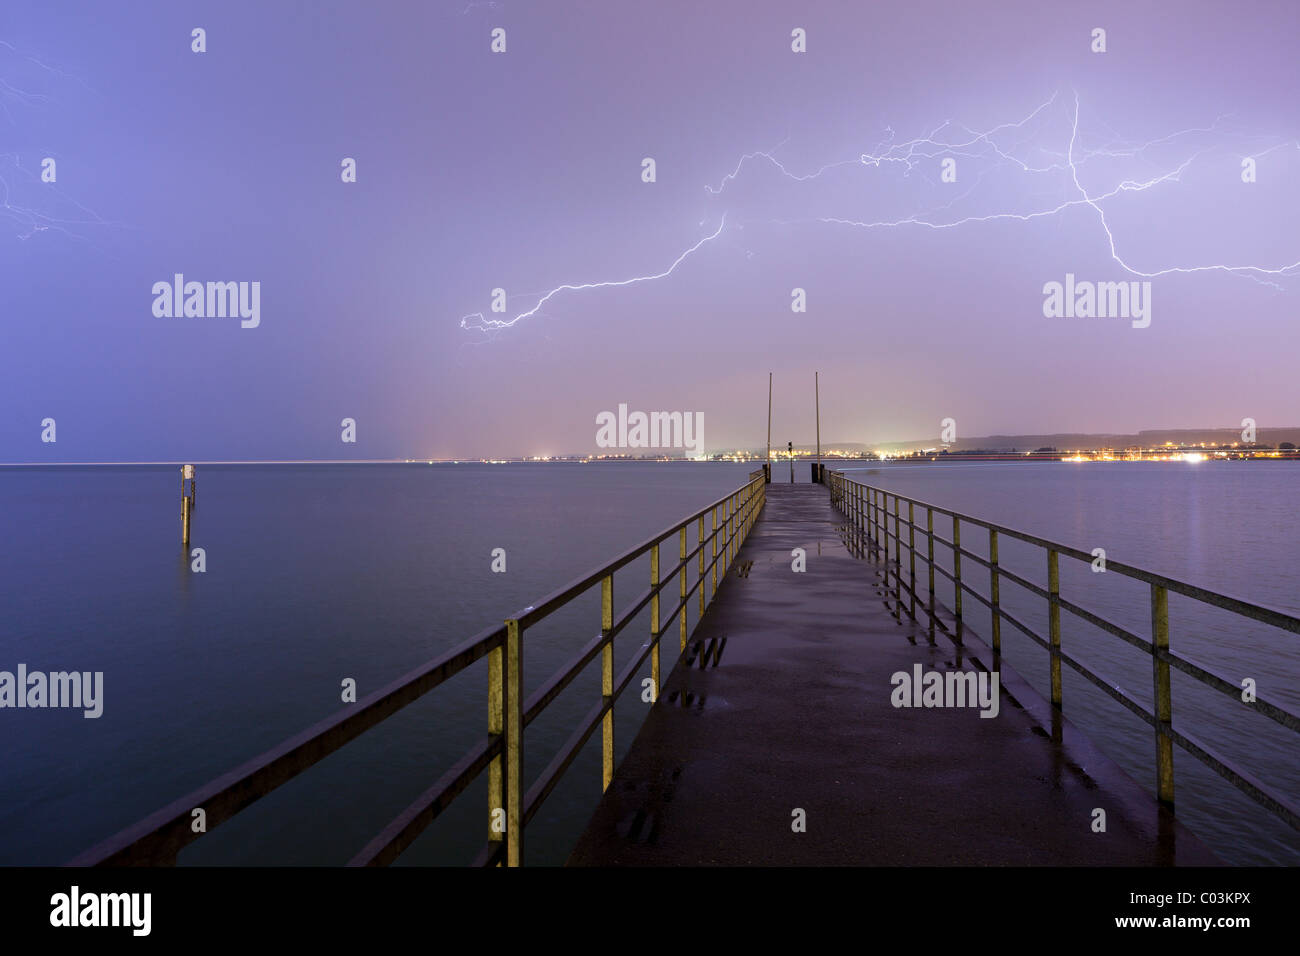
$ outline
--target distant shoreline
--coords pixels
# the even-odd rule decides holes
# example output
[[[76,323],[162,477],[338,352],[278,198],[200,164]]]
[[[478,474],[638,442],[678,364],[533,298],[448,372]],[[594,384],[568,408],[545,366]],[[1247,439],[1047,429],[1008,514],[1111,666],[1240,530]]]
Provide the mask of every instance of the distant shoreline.
[[[119,468],[204,466],[382,465],[491,465],[514,464],[546,465],[565,464],[649,464],[653,463],[704,464],[744,464],[760,467],[767,459],[605,458],[576,458],[520,458],[482,459],[247,460],[239,461],[216,460],[105,462],[0,462],[0,469],[43,468]],[[1300,451],[1279,451],[1271,449],[1246,450],[1220,454],[1208,450],[1198,460],[1174,457],[1191,449],[1152,450],[1151,456],[1131,459],[1120,457],[1086,457],[1089,453],[956,453],[879,458],[875,457],[842,457],[822,456],[821,463],[833,466],[837,464],[881,466],[979,462],[1144,463],[1178,461],[1288,461],[1300,459]],[[804,465],[818,461],[815,455],[798,455],[793,460],[796,464]],[[787,465],[791,458],[774,455],[771,460],[774,467]],[[1170,457],[1156,457],[1157,451],[1164,451]]]

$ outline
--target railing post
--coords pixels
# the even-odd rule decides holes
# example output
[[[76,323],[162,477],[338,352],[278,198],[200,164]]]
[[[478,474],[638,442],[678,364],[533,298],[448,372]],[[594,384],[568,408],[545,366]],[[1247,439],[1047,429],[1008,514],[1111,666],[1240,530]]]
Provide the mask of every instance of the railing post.
[[[885,578],[886,586],[888,585],[888,570],[887,566],[889,550],[887,512],[887,494],[879,488],[876,494],[875,511],[876,535],[880,548],[883,549],[882,558],[886,566],[886,574]]]
[[[857,533],[856,538],[860,556],[865,556],[868,552],[870,547],[869,536],[869,524],[868,520],[869,492],[859,483],[856,488],[857,522]]]
[[[680,604],[679,619],[680,648],[679,653],[684,653],[686,647],[688,634],[688,614],[687,599],[688,591],[687,574],[685,562],[687,557],[688,547],[688,535],[685,525],[679,530],[679,561],[681,566],[679,573],[679,600]]]
[[[730,508],[730,518],[728,526],[728,566],[734,564],[736,553],[738,549],[737,541],[739,524],[738,522],[739,508],[737,496],[733,495],[729,498]]]
[[[874,489],[863,484],[860,488],[861,514],[861,540],[863,544],[862,556],[874,556],[876,546],[874,524]]]
[[[871,529],[869,537],[878,556],[879,550],[879,491],[873,487],[869,492],[868,511],[868,521]]]
[[[523,861],[523,753],[522,628],[517,620],[508,620],[505,654],[505,733],[506,755],[505,768],[506,836],[506,866],[519,868]]]
[[[698,572],[699,612],[701,621],[705,610],[705,583],[706,579],[705,570],[705,523],[702,515],[698,520],[697,544]]]
[[[1152,585],[1151,591],[1152,640],[1156,760],[1157,782],[1157,795],[1160,802],[1172,808],[1174,803],[1174,789],[1172,740],[1168,732],[1172,725],[1172,707],[1169,663],[1158,656],[1159,651],[1169,651],[1169,623],[1167,590],[1162,586]]]
[[[990,579],[991,625],[992,649],[995,654],[1000,654],[1001,650],[1000,637],[1000,579],[998,571],[999,556],[998,545],[998,532],[990,527],[989,531]]]
[[[711,581],[710,594],[710,600],[712,600],[716,594],[718,578],[718,566],[717,562],[718,552],[717,531],[718,533],[718,518],[717,505],[711,510],[712,518],[712,533],[710,539],[712,547]]]
[[[1059,655],[1061,643],[1059,593],[1059,556],[1056,550],[1048,549],[1049,632],[1050,646],[1050,670],[1051,702],[1058,709],[1062,707],[1061,664]]]
[[[874,498],[875,494],[874,489],[864,487],[862,492],[863,500],[863,537],[868,545],[868,551],[873,554],[876,548],[874,520]]]
[[[864,486],[859,486],[859,493],[862,509],[861,519],[862,531],[861,539],[864,543],[864,554],[874,552],[874,545],[872,522],[873,513],[873,490]]]
[[[862,490],[860,485],[853,483],[848,486],[849,502],[849,512],[854,533],[852,537],[854,547],[860,555],[864,549],[863,542],[865,535],[862,517]]]
[[[854,532],[853,536],[854,546],[860,548],[863,535],[861,524],[861,503],[860,499],[861,487],[855,483],[849,480],[846,484],[847,504],[846,512],[850,517],[850,523]]]
[[[601,626],[603,639],[602,652],[601,683],[603,703],[610,705],[602,720],[602,792],[608,788],[612,780],[614,769],[614,710],[612,704],[614,685],[614,662],[611,632],[613,621],[613,574],[603,577],[601,587]]]
[[[652,593],[651,604],[651,661],[652,703],[659,699],[660,687],[660,631],[661,627],[660,610],[660,556],[659,543],[655,542],[651,549],[650,556],[650,581]]]
[[[916,600],[915,566],[914,515],[914,503],[909,500],[908,507],[909,537],[909,579],[910,601],[910,617],[915,622]]]
[[[858,505],[859,509],[858,520],[858,539],[859,553],[864,557],[870,553],[872,547],[871,536],[871,490],[862,485],[858,485]]]
[[[878,544],[878,558],[882,561],[884,568],[884,583],[887,590],[889,577],[888,568],[888,547],[887,522],[884,529],[886,533],[882,533],[882,515],[885,511],[885,496],[883,491],[877,489],[875,493],[875,504],[873,516],[875,529],[875,534]],[[879,551],[883,546],[883,554]]]
[[[933,509],[927,505],[927,552],[928,574],[928,602],[929,632],[932,644],[935,631],[935,605],[934,532]]]
[[[864,552],[875,546],[871,539],[871,513],[872,493],[869,488],[859,485],[858,490],[861,513],[860,517],[861,529],[861,539],[864,544]]]
[[[901,614],[901,538],[899,528],[899,499],[895,493],[893,511],[894,519],[895,573],[895,594],[896,610]]]
[[[721,565],[720,571],[721,577],[725,579],[731,547],[730,524],[730,497],[723,502],[722,534]]]
[[[740,493],[732,494],[732,506],[731,539],[732,543],[730,564],[734,565],[743,539],[743,520],[744,514]]]
[[[499,843],[505,839],[506,805],[504,779],[505,757],[504,735],[505,727],[505,709],[504,646],[498,646],[488,652],[488,733],[490,737],[500,739],[503,745],[502,753],[492,758],[488,768],[488,840],[492,843]]]
[[[956,621],[956,644],[962,644],[963,596],[961,574],[960,519],[954,514],[953,519],[953,570],[955,594],[954,607],[954,613]]]
[[[880,488],[876,494],[876,535],[884,552],[883,556],[885,564],[885,587],[889,587],[889,493]]]
[[[737,507],[734,497],[729,496],[727,501],[726,538],[726,552],[723,567],[723,574],[725,579],[726,570],[734,563],[736,547],[735,543],[737,524]]]

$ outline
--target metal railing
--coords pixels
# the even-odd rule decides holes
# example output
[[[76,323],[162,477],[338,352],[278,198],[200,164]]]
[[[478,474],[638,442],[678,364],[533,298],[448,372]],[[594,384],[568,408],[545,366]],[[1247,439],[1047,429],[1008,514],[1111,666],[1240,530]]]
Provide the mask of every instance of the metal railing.
[[[1061,666],[1063,662],[1154,729],[1156,793],[1159,802],[1174,807],[1173,743],[1180,747],[1295,829],[1300,829],[1300,810],[1289,800],[1188,733],[1173,727],[1170,667],[1242,703],[1242,686],[1170,650],[1168,596],[1171,592],[1295,634],[1300,634],[1300,618],[1108,559],[1104,569],[1150,586],[1151,637],[1141,637],[1060,596],[1059,558],[1063,555],[1092,565],[1096,556],[1087,552],[865,484],[833,470],[828,481],[832,501],[871,552],[882,559],[887,593],[892,571],[894,606],[915,621],[918,606],[927,617],[931,638],[937,627],[949,631],[936,612],[946,610],[955,619],[955,631],[949,635],[956,644],[962,643],[964,594],[990,609],[991,647],[997,662],[1001,654],[1001,627],[1004,620],[1048,652],[1051,705],[1063,714]],[[1154,710],[1150,710],[1061,649],[1061,609],[1151,656]],[[1046,589],[999,564],[999,539],[1003,537],[1030,544],[1046,552]],[[1004,579],[1047,601],[1048,635],[1044,638],[1002,606],[1000,586]],[[1293,732],[1300,732],[1300,717],[1257,694],[1247,706]],[[989,595],[981,594],[962,580],[962,559],[973,561],[989,572]],[[988,531],[988,559],[961,546],[962,524]],[[954,605],[950,610],[935,603],[935,572],[953,582]],[[925,598],[918,596],[916,573],[918,528],[925,541],[921,557],[928,571]],[[952,520],[952,540],[945,539],[934,531],[935,514]],[[952,572],[935,563],[935,542],[950,549]],[[915,522],[917,508],[926,510],[923,528]],[[906,519],[900,518],[900,503],[906,506]]]
[[[763,471],[758,469],[743,486],[514,615],[286,741],[176,801],[77,857],[70,865],[174,865],[179,851],[256,801],[484,657],[488,658],[487,734],[362,849],[348,865],[386,865],[398,857],[485,769],[488,773],[488,839],[475,864],[518,866],[524,861],[524,829],[599,725],[602,739],[602,789],[608,788],[615,770],[614,704],[649,659],[654,702],[658,700],[661,683],[660,639],[677,616],[680,655],[686,651],[689,633],[688,608],[696,591],[701,618],[765,502]],[[521,686],[526,631],[598,585],[601,594],[600,631],[564,666],[526,700]],[[601,695],[536,781],[523,790],[524,730],[598,657],[601,670]],[[650,610],[650,640],[639,655],[615,674],[613,640],[648,606]],[[614,610],[613,579],[616,571],[649,554],[650,585],[621,611]],[[660,596],[677,578],[677,601],[665,612]],[[660,551],[676,536],[677,562],[665,563]],[[204,810],[206,831],[193,832],[193,811]],[[697,525],[696,546],[688,548],[688,529]],[[694,584],[687,584],[692,562],[697,566]]]

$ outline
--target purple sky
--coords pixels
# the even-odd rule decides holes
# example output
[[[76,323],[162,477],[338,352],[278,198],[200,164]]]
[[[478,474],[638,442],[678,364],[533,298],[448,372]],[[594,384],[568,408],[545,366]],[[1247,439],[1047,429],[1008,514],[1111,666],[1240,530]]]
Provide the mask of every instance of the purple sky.
[[[1299,261],[1300,8],[1295,4],[1132,3],[1060,4],[651,3],[159,3],[29,5],[0,17],[0,371],[0,461],[440,457],[595,451],[596,414],[618,408],[703,412],[708,448],[763,445],[768,370],[776,372],[773,443],[813,438],[812,371],[821,370],[823,442],[925,438],[952,416],[961,435],[1180,427],[1299,424],[1300,276],[1167,270],[1226,263],[1276,269]],[[1150,328],[1119,318],[1044,318],[1045,282],[1138,280],[1114,259],[1098,210],[1082,201],[1067,163],[1077,93],[1079,114],[1074,156],[1082,188],[1093,197],[1182,168],[1179,178],[1100,201],[1120,259],[1152,281]],[[155,318],[151,287],[179,272],[193,280],[261,282],[261,326],[244,330],[235,318]],[[460,326],[474,312],[509,321],[555,287],[655,275],[724,221],[727,227],[660,280],[556,294],[534,315],[488,337]],[[920,137],[947,144],[1032,115],[1031,121],[965,147],[890,148]],[[911,223],[865,228],[821,220],[954,223],[949,229]],[[44,156],[57,159],[57,184],[37,181]],[[487,313],[494,287],[507,290],[507,314]],[[1257,183],[1241,182],[1241,159],[1257,154]],[[357,158],[358,182],[340,182],[341,158]],[[190,52],[191,28],[207,29],[207,53]],[[358,443],[340,443],[342,418],[357,420]],[[57,419],[57,444],[39,441],[44,417]],[[1090,52],[1092,28],[1107,29],[1107,53]],[[956,158],[957,182],[939,181],[943,157]],[[807,313],[791,312],[792,288],[807,289]],[[489,32],[506,29],[507,52],[491,53]],[[807,53],[791,52],[792,28],[807,30]],[[640,181],[645,156],[657,160],[657,183]],[[863,153],[906,162],[851,163]]]

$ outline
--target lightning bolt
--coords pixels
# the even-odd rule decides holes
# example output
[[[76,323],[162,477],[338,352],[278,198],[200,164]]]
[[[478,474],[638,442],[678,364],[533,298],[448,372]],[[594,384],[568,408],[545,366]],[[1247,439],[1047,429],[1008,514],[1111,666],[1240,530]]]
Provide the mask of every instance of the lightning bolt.
[[[487,319],[480,312],[463,317],[460,324],[462,329],[473,329],[489,332],[498,331],[512,327],[521,321],[534,315],[552,298],[562,292],[572,292],[603,288],[621,287],[664,278],[671,274],[679,265],[700,248],[720,235],[725,227],[725,214],[717,229],[711,234],[705,236],[684,251],[662,272],[620,280],[561,285],[546,292],[532,308],[507,320]]]
[[[74,229],[86,226],[119,226],[60,191],[55,183],[45,183],[30,169],[24,166],[19,152],[0,153],[0,217],[11,222],[17,230],[16,237],[23,242],[44,232],[57,232],[79,241],[86,238]],[[80,77],[62,70],[4,40],[0,40],[0,108],[12,127],[18,126],[13,107],[42,108],[55,101],[52,94],[28,88],[12,75],[23,69],[39,82],[50,84],[70,80],[95,93]],[[28,202],[21,198],[28,190],[39,195],[39,201]],[[59,158],[53,150],[40,151],[41,157]]]
[[[1145,160],[1146,154],[1197,134],[1219,134],[1226,116],[1218,116],[1211,125],[1179,130],[1142,143],[1128,143],[1110,129],[1113,139],[1101,147],[1086,148],[1081,144],[1079,95],[1074,91],[1068,141],[1061,150],[1036,149],[1039,159],[1017,155],[1031,135],[1026,132],[1063,99],[1058,91],[1020,119],[1001,123],[981,132],[948,119],[913,139],[897,141],[892,127],[886,127],[884,138],[870,150],[822,164],[807,172],[795,172],[776,155],[789,138],[770,148],[744,153],[717,184],[703,187],[708,197],[722,197],[750,166],[766,165],[793,183],[808,183],[837,170],[900,168],[904,177],[931,167],[939,157],[964,157],[992,162],[961,195],[925,213],[918,212],[903,217],[862,220],[841,216],[819,216],[802,219],[766,219],[767,224],[815,223],[860,229],[917,228],[943,230],[1007,220],[1025,222],[1058,216],[1073,208],[1086,206],[1095,213],[1113,261],[1127,273],[1142,278],[1218,271],[1251,279],[1280,290],[1276,278],[1291,277],[1300,269],[1300,260],[1276,265],[1218,262],[1189,265],[1138,265],[1129,254],[1122,254],[1104,204],[1124,195],[1143,192],[1181,181],[1181,177],[1208,149],[1197,149],[1180,161],[1147,178],[1125,178],[1098,192],[1085,187],[1080,170],[1098,160]],[[1002,211],[967,215],[943,215],[974,194],[989,173],[1004,166],[1031,176],[1061,175],[1071,196],[1024,211]],[[717,229],[681,253],[667,270],[618,281],[560,285],[542,294],[533,307],[508,319],[485,319],[481,312],[461,318],[461,328],[490,333],[502,332],[537,314],[546,303],[560,293],[631,285],[666,278],[691,254],[723,233],[726,213]],[[1251,155],[1256,158],[1300,142],[1286,139]],[[1015,136],[1013,144],[1002,142]]]

